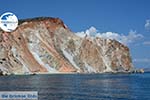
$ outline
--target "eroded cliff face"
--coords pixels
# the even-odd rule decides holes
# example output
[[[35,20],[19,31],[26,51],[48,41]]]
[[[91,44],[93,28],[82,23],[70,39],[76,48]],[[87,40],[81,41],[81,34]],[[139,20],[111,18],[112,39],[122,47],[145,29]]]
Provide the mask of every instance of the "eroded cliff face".
[[[14,31],[10,33],[5,33],[7,32],[0,31],[0,67],[1,71],[8,73],[20,74],[31,73],[56,73],[67,72],[90,73],[97,73],[108,72],[129,71],[133,69],[132,62],[130,56],[128,47],[127,47],[120,43],[114,40],[99,38],[101,37],[95,37],[95,38],[87,36],[81,38],[77,36],[68,29],[60,19],[56,18],[37,18],[33,19],[24,20],[20,21],[18,28]]]

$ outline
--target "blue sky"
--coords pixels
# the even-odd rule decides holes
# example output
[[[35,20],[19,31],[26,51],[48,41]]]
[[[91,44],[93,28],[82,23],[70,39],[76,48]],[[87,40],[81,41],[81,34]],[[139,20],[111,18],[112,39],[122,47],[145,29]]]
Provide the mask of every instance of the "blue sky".
[[[135,66],[138,67],[148,67],[150,68],[150,18],[150,0],[21,0],[2,0],[0,3],[0,14],[3,14],[5,12],[12,12],[17,15],[18,19],[26,18],[30,18],[34,17],[43,16],[57,17],[61,18],[68,27],[74,32],[79,32],[87,30],[91,27],[94,27],[97,31],[98,33],[102,33],[104,34],[108,32],[110,32],[113,34],[118,34],[121,38],[127,38],[127,41],[132,41],[128,43],[127,44],[131,51],[132,58]],[[131,32],[135,34],[133,35],[129,35]],[[138,36],[140,35],[141,37]]]

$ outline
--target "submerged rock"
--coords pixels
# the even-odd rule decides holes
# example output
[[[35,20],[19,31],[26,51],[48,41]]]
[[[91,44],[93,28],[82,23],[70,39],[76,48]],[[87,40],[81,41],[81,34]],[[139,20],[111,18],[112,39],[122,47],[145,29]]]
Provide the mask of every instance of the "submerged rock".
[[[115,40],[108,39],[104,39],[99,37],[95,37],[95,38],[87,36],[83,37],[84,38],[79,37],[68,29],[66,25],[58,18],[40,17],[41,18],[36,18],[24,20],[19,21],[19,25],[17,29],[11,33],[7,33],[0,30],[0,69],[3,71],[7,71],[8,73],[21,74],[30,73],[28,74],[37,73],[67,73],[71,72],[76,73],[92,73],[115,72],[130,72],[133,68],[132,62],[129,51],[128,47],[122,44]]]

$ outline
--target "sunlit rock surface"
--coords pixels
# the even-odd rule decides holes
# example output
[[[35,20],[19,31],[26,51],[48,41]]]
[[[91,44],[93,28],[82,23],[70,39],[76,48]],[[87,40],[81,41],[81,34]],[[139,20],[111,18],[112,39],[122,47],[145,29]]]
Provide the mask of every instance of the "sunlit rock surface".
[[[93,73],[114,72],[129,72],[133,69],[132,62],[129,51],[128,47],[120,43],[115,40],[105,39],[98,37],[94,37],[86,36],[81,38],[69,30],[65,24],[61,20],[57,18],[43,17],[31,19],[24,20],[20,20],[18,28],[14,31],[10,33],[5,33],[7,32],[0,31],[0,70],[5,73],[21,74],[44,73],[82,73]]]

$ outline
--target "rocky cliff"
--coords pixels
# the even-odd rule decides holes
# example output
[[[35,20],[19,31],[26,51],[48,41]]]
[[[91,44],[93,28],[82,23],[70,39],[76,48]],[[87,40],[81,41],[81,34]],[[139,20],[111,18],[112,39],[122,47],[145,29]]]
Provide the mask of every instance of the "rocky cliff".
[[[99,37],[94,37],[86,36],[83,38],[79,37],[68,29],[67,27],[60,19],[56,18],[44,17],[29,19],[24,20],[20,20],[18,28],[14,31],[10,33],[0,31],[0,71],[7,73],[21,74],[32,73],[59,73],[64,72],[93,73],[112,72],[116,72],[120,71],[123,72],[127,72],[131,71],[133,67],[132,62],[130,56],[128,47],[120,43],[115,40],[108,39],[104,39]]]

